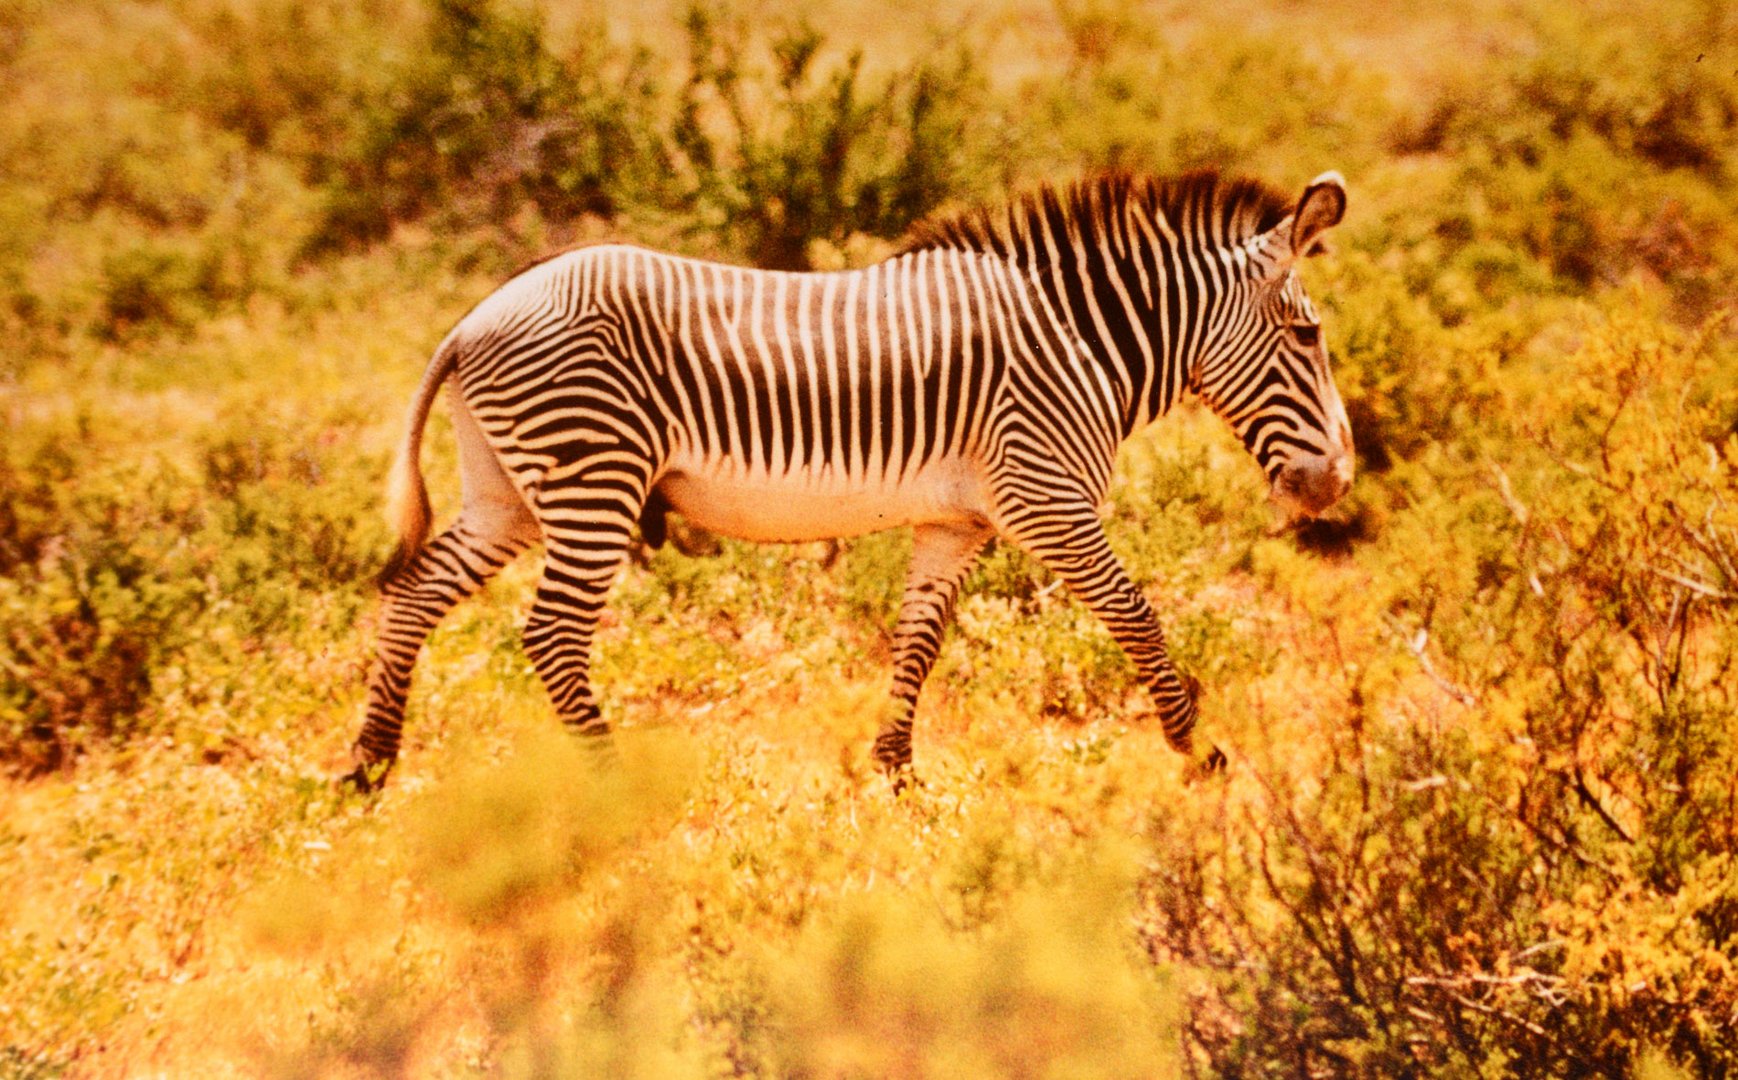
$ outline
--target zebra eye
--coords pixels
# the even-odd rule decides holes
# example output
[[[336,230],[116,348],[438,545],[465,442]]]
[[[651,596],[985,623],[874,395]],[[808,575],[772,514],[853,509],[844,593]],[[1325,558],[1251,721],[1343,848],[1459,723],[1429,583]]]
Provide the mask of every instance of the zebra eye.
[[[1299,345],[1305,348],[1314,348],[1319,342],[1319,326],[1312,324],[1295,324],[1290,327],[1291,333]]]

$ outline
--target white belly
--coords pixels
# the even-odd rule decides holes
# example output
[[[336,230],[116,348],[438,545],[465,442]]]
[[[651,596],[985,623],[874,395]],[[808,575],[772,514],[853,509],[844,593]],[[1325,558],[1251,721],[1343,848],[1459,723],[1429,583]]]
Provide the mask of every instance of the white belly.
[[[900,481],[853,480],[834,474],[773,476],[724,466],[708,469],[699,462],[676,459],[657,486],[674,510],[695,524],[719,534],[745,540],[791,542],[847,537],[910,524],[939,523],[983,525],[990,516],[976,469],[959,458],[935,462]]]

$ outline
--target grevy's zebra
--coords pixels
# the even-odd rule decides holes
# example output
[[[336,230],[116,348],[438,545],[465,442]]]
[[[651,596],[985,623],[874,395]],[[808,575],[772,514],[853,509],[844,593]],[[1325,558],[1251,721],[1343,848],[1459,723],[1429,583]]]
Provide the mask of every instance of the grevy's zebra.
[[[1171,746],[1188,753],[1196,714],[1192,691],[1171,664],[1155,614],[1110,551],[1098,515],[1119,443],[1193,391],[1230,423],[1268,476],[1274,498],[1300,516],[1324,510],[1350,486],[1352,439],[1312,308],[1292,268],[1343,215],[1346,197],[1338,174],[1319,176],[1295,202],[1258,183],[1201,173],[1170,181],[1104,177],[919,228],[898,255],[864,270],[803,274],[744,269],[616,245],[579,248],[529,269],[480,303],[442,342],[419,386],[390,485],[402,545],[383,576],[385,607],[353,783],[370,787],[396,757],[410,674],[425,636],[445,613],[538,539],[547,560],[523,640],[563,722],[584,733],[607,733],[589,685],[593,632],[638,520],[655,543],[670,509],[719,534],[760,541],[811,541],[912,524],[916,539],[896,634],[892,700],[874,754],[896,777],[911,761],[911,717],[962,580],[989,538],[998,534],[1034,555],[1097,614],[1141,672]],[[463,481],[463,510],[454,525],[425,546],[430,514],[418,464],[421,432],[438,389],[450,380]]]

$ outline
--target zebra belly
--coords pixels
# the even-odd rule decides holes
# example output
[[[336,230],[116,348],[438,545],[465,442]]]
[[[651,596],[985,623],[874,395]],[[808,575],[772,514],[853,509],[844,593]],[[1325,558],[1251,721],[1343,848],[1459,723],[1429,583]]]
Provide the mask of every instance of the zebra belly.
[[[708,468],[674,461],[656,487],[676,512],[709,531],[739,539],[772,542],[793,542],[848,537],[905,525],[929,523],[984,527],[990,519],[977,471],[966,461],[956,459],[932,463],[901,481],[795,474],[778,476],[723,467]]]

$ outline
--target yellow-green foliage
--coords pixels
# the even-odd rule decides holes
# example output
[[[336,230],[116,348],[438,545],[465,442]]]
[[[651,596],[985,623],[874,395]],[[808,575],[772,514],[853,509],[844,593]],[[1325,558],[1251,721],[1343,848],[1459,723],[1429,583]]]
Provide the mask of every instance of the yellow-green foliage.
[[[0,862],[0,1075],[565,1076],[1728,1076],[1738,1059],[1738,225],[1738,21],[1731,4],[1222,5],[1213,12],[1096,0],[878,5],[660,4],[616,11],[514,0],[182,0],[152,3],[0,3]],[[970,578],[919,714],[919,787],[896,799],[868,762],[909,538],[641,553],[615,593],[594,669],[621,754],[599,763],[559,738],[517,632],[537,571],[530,558],[447,619],[419,669],[404,760],[379,798],[342,797],[331,785],[358,722],[374,606],[368,580],[389,543],[376,500],[410,389],[443,330],[520,262],[571,242],[615,235],[714,257],[827,268],[877,258],[915,215],[1093,168],[1172,170],[1205,165],[1252,171],[1290,187],[1337,167],[1353,191],[1335,253],[1306,267],[1359,444],[1361,478],[1330,522],[1273,531],[1258,472],[1219,422],[1189,407],[1131,443],[1120,461],[1106,527],[1204,691],[1205,732],[1233,761],[1223,779],[1189,780],[1111,639],[1034,563],[998,547]],[[454,508],[452,441],[437,419],[426,456],[437,512]]]

